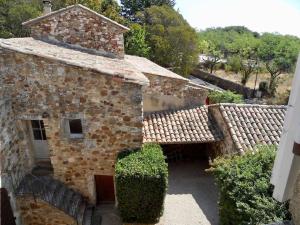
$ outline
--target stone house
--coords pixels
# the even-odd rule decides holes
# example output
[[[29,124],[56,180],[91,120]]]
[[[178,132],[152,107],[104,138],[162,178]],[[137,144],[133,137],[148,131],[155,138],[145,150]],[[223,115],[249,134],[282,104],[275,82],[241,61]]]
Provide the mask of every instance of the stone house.
[[[208,89],[192,83],[188,80],[141,57],[125,55],[124,48],[123,35],[127,28],[81,5],[74,5],[57,11],[46,14],[23,24],[31,30],[31,37],[25,38],[0,39],[0,120],[1,196],[7,195],[11,198],[7,205],[11,207],[17,224],[91,224],[99,219],[94,210],[93,205],[105,202],[116,202],[114,187],[114,165],[119,151],[140,147],[143,142],[143,113],[181,108],[204,104]],[[51,176],[37,177],[36,173],[45,173],[45,165]]]

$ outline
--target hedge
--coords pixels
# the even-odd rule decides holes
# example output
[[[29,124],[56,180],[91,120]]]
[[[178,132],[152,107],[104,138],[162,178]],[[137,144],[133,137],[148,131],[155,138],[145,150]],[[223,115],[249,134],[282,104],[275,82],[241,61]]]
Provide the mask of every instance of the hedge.
[[[132,151],[126,151],[119,154],[115,171],[117,197],[118,201],[118,206],[123,222],[128,223],[156,223],[159,219],[163,212],[163,205],[168,183],[168,168],[161,147],[156,144],[144,144],[140,150]]]
[[[210,169],[213,173],[220,191],[219,206],[219,212],[221,225],[253,225],[264,224],[286,220],[291,218],[288,211],[287,203],[279,203],[272,197],[273,187],[270,183],[270,179],[276,153],[276,147],[272,146],[258,146],[256,154],[251,152],[241,156],[230,156],[216,159],[213,163]]]
[[[234,93],[235,92],[227,91],[221,91],[223,92],[215,91],[211,91],[208,96],[209,100],[211,104],[224,103],[244,103],[244,100],[242,95]]]

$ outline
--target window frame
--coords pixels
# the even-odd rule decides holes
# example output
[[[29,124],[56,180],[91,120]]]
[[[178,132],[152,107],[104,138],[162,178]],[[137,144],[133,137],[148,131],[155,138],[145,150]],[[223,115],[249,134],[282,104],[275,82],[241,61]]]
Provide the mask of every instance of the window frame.
[[[84,137],[84,131],[83,124],[83,120],[79,118],[69,118],[68,120],[67,118],[67,122],[66,126],[68,131],[68,135],[70,139],[83,139]],[[82,133],[71,133],[71,129],[70,122],[71,121],[74,120],[79,120],[81,124],[81,129]]]

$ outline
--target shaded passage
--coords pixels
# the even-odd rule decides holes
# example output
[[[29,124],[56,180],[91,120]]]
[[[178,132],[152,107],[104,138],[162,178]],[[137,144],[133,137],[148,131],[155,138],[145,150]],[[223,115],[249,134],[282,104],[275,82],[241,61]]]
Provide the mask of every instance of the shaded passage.
[[[169,189],[165,201],[165,209],[163,217],[160,222],[166,225],[219,225],[218,209],[217,205],[218,197],[218,192],[212,176],[204,171],[208,166],[207,161],[181,161],[183,162],[169,163]]]

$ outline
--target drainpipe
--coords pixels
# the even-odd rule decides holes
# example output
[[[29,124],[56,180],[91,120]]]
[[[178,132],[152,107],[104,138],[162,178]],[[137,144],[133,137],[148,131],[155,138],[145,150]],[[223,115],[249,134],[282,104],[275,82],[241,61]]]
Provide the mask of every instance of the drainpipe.
[[[47,14],[51,13],[51,6],[52,8],[51,0],[43,0],[43,15],[47,15]]]

